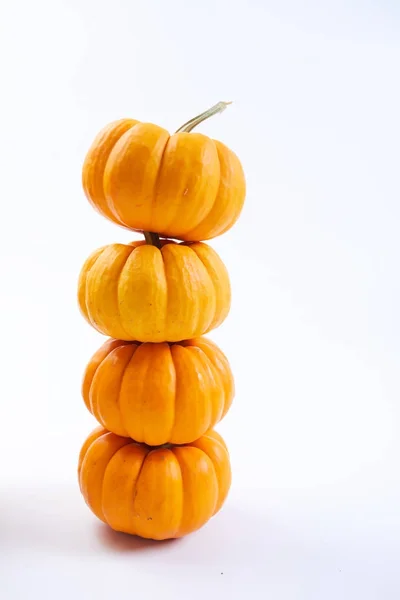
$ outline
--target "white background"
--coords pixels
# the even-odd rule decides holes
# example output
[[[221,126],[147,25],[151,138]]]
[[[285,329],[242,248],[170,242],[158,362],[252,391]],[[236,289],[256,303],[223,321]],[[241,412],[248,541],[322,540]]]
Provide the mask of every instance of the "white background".
[[[400,119],[400,4],[395,0],[242,0],[163,1],[17,0],[0,4],[1,107],[0,118],[1,202],[0,239],[1,424],[0,447],[0,595],[3,600],[26,598],[103,600],[116,597],[265,599],[280,600],[388,600],[400,598],[399,360],[400,356],[399,209]],[[200,130],[228,144],[241,157],[248,179],[247,202],[241,220],[228,234],[212,242],[230,270],[234,304],[226,323],[211,335],[228,355],[236,376],[237,396],[231,411],[219,428],[231,449],[234,481],[226,507],[205,528],[181,541],[157,544],[115,534],[97,522],[80,497],[75,476],[79,446],[95,424],[80,398],[80,381],[85,364],[103,340],[80,316],[76,302],[76,277],[85,258],[97,246],[134,237],[96,215],[83,196],[80,180],[82,159],[95,134],[105,123],[124,116],[155,122],[171,130],[219,100],[235,100],[226,112],[203,125]]]

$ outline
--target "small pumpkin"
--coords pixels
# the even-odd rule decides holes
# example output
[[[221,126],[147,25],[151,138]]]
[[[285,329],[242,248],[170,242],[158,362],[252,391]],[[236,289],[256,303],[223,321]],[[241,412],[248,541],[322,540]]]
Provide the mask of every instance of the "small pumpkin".
[[[100,424],[117,435],[129,437],[152,446],[158,446],[166,443],[183,444],[198,438],[222,419],[231,405],[234,393],[234,383],[228,360],[216,344],[205,338],[198,338],[174,344],[162,343],[137,343],[118,340],[107,340],[89,361],[83,378],[82,393],[86,406]]]
[[[198,529],[217,513],[226,499],[231,484],[231,470],[228,452],[222,437],[212,430],[199,439],[187,445],[152,448],[109,432],[99,426],[86,440],[80,453],[78,468],[80,488],[86,502],[96,516],[115,530],[157,540],[181,537]]]
[[[132,230],[154,231],[163,236],[190,241],[208,240],[225,232],[238,220],[245,198],[245,180],[241,163],[235,154],[223,144],[199,133],[190,133],[197,124],[225,108],[228,103],[221,102],[184,125],[173,135],[156,125],[131,119],[121,119],[106,126],[95,139],[84,161],[82,179],[84,191],[91,204],[104,216],[112,221]]]
[[[147,342],[174,342],[200,336],[221,324],[229,313],[231,296],[229,277],[226,268],[216,252],[205,243],[176,243],[169,240],[163,240],[160,248],[140,241],[129,244],[114,244],[97,249],[83,265],[78,284],[78,300],[81,311],[87,321],[101,333],[120,340]]]

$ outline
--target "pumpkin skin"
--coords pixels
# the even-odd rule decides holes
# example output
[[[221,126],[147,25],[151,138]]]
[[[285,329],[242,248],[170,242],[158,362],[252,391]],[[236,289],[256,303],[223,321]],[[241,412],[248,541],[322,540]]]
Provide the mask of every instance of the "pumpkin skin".
[[[182,444],[196,440],[224,417],[232,402],[234,394],[233,376],[227,359],[217,345],[203,337],[174,344],[162,343],[158,344],[125,342],[120,340],[108,340],[94,355],[89,362],[83,378],[82,395],[88,409],[102,426],[115,434],[133,439],[151,446],[159,446],[167,443]]]
[[[100,332],[113,338],[129,341],[152,342],[174,342],[200,336],[215,328],[223,322],[230,309],[231,293],[228,273],[217,253],[205,243],[175,243],[170,240],[163,240],[161,249],[143,242],[135,242],[129,245],[114,244],[97,249],[83,265],[78,284],[78,299],[81,312],[89,323]]]
[[[164,129],[151,123],[144,123],[131,119],[122,119],[107,125],[96,137],[84,161],[82,175],[83,189],[89,201],[106,218],[131,230],[156,232],[163,236],[189,241],[207,240],[222,234],[231,228],[240,215],[245,199],[245,178],[241,164],[236,155],[223,144],[199,133],[182,132],[171,135]]]
[[[199,439],[187,445],[153,448],[114,434],[99,426],[85,441],[79,456],[78,472],[80,488],[86,502],[96,516],[115,530],[147,538],[159,540],[181,537],[198,529],[219,511],[227,496],[231,481],[231,472],[229,456],[225,443],[218,433],[211,431]]]

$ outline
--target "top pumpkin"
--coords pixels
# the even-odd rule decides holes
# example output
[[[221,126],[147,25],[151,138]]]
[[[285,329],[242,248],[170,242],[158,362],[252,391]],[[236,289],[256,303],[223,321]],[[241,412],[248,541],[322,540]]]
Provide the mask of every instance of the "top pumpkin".
[[[228,103],[221,102],[184,125],[173,136],[157,125],[126,119],[113,122],[104,128],[95,139],[85,159],[82,178],[85,194],[94,207],[108,219],[131,230],[155,232],[163,236],[188,241],[199,241],[213,238],[230,229],[239,216],[245,199],[245,180],[241,163],[235,154],[223,144],[199,133],[189,133],[196,125],[225,108]]]

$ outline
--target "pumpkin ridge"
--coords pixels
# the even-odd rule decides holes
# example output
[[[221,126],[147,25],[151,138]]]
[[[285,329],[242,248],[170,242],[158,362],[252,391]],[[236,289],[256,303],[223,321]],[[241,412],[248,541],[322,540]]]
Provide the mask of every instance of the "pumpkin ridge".
[[[215,300],[215,304],[214,313],[210,321],[205,328],[205,332],[210,331],[211,328],[216,319],[217,305],[217,298],[218,296],[216,287],[213,279],[210,274],[207,266],[201,258],[196,252],[193,248],[191,244],[186,246],[195,254],[197,258],[204,267],[207,273],[208,277],[211,282],[214,293]],[[198,319],[197,324],[198,326],[199,320],[199,319]],[[199,313],[199,317],[200,319],[200,315]]]
[[[85,313],[90,323],[96,330],[100,332],[100,331],[97,325],[93,320],[91,316],[91,312],[88,303],[88,295],[87,291],[88,285],[88,281],[90,274],[92,270],[95,266],[97,262],[102,255],[107,246],[99,248],[98,253],[93,262],[90,266],[86,271],[84,275],[84,303]],[[89,259],[90,261],[90,256]]]
[[[220,348],[217,346],[217,351],[221,353],[226,360],[228,364],[223,366],[228,368],[230,372],[230,376],[233,382],[233,393],[231,398],[228,398],[223,377],[213,358],[208,355],[200,345],[199,347],[201,352],[205,354],[211,366],[214,373],[216,373],[218,381],[220,384],[223,391],[223,400],[222,411],[219,417],[217,422],[221,421],[226,414],[233,401],[234,395],[234,381],[232,372],[230,370],[230,366],[227,358]],[[214,358],[216,350],[213,347],[213,356]]]
[[[176,367],[172,351],[171,350],[171,344],[167,342],[168,347],[172,366],[173,366],[175,376],[174,379],[175,383],[174,396],[174,408],[173,419],[171,427],[168,438],[170,440],[172,439],[174,430],[176,426],[176,406],[177,386],[177,382]]]
[[[125,419],[125,415],[121,408],[121,391],[126,372],[131,363],[132,360],[136,352],[139,347],[139,344],[133,343],[131,344],[136,347],[133,351],[132,355],[125,367],[122,374],[120,382],[117,404],[122,424],[124,428],[127,433],[128,437],[131,437],[127,425],[126,427]]]
[[[194,225],[189,231],[180,232],[179,237],[180,237],[186,240],[190,240],[191,234],[194,231],[198,228],[201,227],[202,223],[206,220],[214,208],[216,202],[218,197],[219,192],[221,185],[221,166],[218,153],[218,150],[214,140],[211,138],[207,138],[214,144],[216,151],[216,155],[218,160],[219,170],[219,180],[218,184],[213,201],[206,214],[201,218],[199,222]]]
[[[143,441],[143,443],[147,443],[143,440],[145,440],[145,421],[143,418],[143,403],[142,401],[140,412],[140,417],[141,429],[142,433],[141,438]],[[145,373],[143,378],[145,382],[146,378],[147,379],[150,369],[152,360],[148,360],[147,363]],[[145,393],[146,395],[146,391],[145,389]]]
[[[103,504],[103,488],[104,484],[105,474],[114,455],[122,449],[126,444],[125,445],[117,449],[112,455],[109,459],[102,475],[101,488],[101,510],[102,520],[108,524],[108,522],[105,517],[104,513]],[[111,435],[115,436],[116,435],[112,433],[107,431],[106,432],[97,438],[90,446],[91,448],[93,444],[94,444],[100,439],[104,436]],[[88,452],[89,448],[87,451]]]
[[[200,450],[207,456],[210,461],[214,475],[217,489],[217,495],[215,503],[212,512],[212,517],[216,513],[216,509],[219,503],[220,497],[220,485],[215,466],[214,461],[209,455],[209,454],[202,449]]]
[[[89,391],[89,401],[90,411],[91,413],[100,424],[104,427],[104,423],[99,419],[97,415],[98,415],[97,404],[96,405],[96,410],[94,409],[93,394],[93,383],[95,379],[96,374],[99,372],[100,365],[104,362],[105,358],[96,369],[96,370],[92,379]]]
[[[167,275],[167,271],[163,253],[163,248],[168,244],[166,244],[161,247],[160,251],[162,255],[162,261],[164,274],[165,284],[165,293],[166,297],[165,308],[165,315],[164,319],[165,327],[165,331],[167,331],[168,325],[168,318],[169,308],[170,298],[169,283],[169,279]]]
[[[190,240],[192,232],[197,231],[195,230],[202,226],[204,221],[207,219],[214,207],[218,197],[221,184],[221,167],[217,147],[214,140],[210,138],[215,146],[217,153],[219,167],[219,182],[216,191],[214,199],[209,209],[199,222],[188,231],[183,232],[182,231],[180,235],[186,240]]]
[[[137,488],[139,480],[140,477],[145,464],[146,460],[151,452],[151,450],[149,450],[144,457],[141,465],[137,474],[136,480],[134,482],[133,488],[132,509],[133,514],[136,516],[137,514],[134,509],[135,507],[135,502],[137,495]]]
[[[160,163],[160,165],[159,169],[157,173],[156,184],[154,188],[155,191],[152,205],[152,209],[154,208],[154,204],[156,200],[158,193],[158,187],[162,169],[165,161],[165,158],[168,145],[172,137],[171,134],[168,139],[164,148]],[[169,228],[171,223],[174,219],[176,217],[175,213],[172,213],[172,216],[168,222],[164,223],[163,231]],[[153,227],[153,219],[151,223]]]
[[[97,366],[92,376],[89,388],[89,405],[91,414],[104,426],[104,424],[97,417],[93,408],[92,393],[93,395],[93,384],[97,374],[107,358],[115,351],[121,346],[118,346],[106,354]],[[124,345],[123,343],[122,346]]]
[[[222,447],[229,457],[229,452],[226,445],[219,434],[214,430],[209,430],[209,431],[205,433],[202,437],[210,440],[214,443],[217,443]],[[217,434],[217,437],[214,437],[211,433]]]
[[[128,339],[132,337],[127,330],[123,322],[120,309],[119,287],[119,284],[122,273],[133,251],[134,252],[135,251],[137,247],[133,246],[133,248],[131,252],[130,252],[121,268],[118,275],[116,279],[117,283],[116,288],[117,299],[118,315],[118,319],[122,329],[123,329],[128,337]]]
[[[174,538],[179,537],[179,532],[181,528],[184,514],[184,488],[182,470],[181,465],[178,458],[175,453],[171,450],[171,451],[174,456],[176,461],[179,468],[181,487],[180,485],[181,493],[181,514],[179,520],[179,524],[173,533],[172,537]]]
[[[125,227],[127,227],[126,223],[122,221],[117,212],[114,204],[106,192],[104,182],[105,174],[107,170],[108,163],[115,147],[124,135],[129,133],[133,129],[137,126],[143,123],[140,121],[136,121],[133,125],[121,134],[115,142],[108,155],[108,157],[104,164],[102,180],[102,187],[103,193],[107,206],[117,223]]]
[[[178,536],[182,535],[180,531],[182,527],[182,522],[184,514],[185,502],[185,483],[181,466],[178,456],[174,452],[175,448],[186,448],[190,450],[192,449],[204,455],[212,466],[212,470],[215,479],[217,491],[217,497],[212,511],[211,516],[214,516],[217,505],[218,507],[219,497],[219,483],[216,471],[213,460],[210,457],[203,449],[192,444],[196,443],[194,442],[188,444],[182,445],[178,445],[170,449],[175,455],[181,469],[182,477],[182,488],[183,492],[182,507],[182,519],[180,523]],[[192,532],[198,530],[202,525],[191,530]]]
[[[238,157],[235,152],[226,146],[221,141],[213,139],[214,143],[216,144],[219,161],[220,159],[220,155],[218,149],[218,145],[222,146],[224,149],[228,150],[229,154],[234,157],[234,160],[236,160],[240,168],[244,183],[244,195],[240,209],[233,212],[227,220],[225,226],[216,230],[213,234],[213,237],[217,237],[222,235],[232,228],[238,220],[242,212],[245,198],[246,189],[246,185],[245,178],[242,166]]]
[[[211,282],[214,293],[215,301],[215,306],[214,313],[212,317],[205,328],[205,331],[209,331],[213,322],[215,321],[216,313],[217,306],[216,305],[217,296],[216,289],[214,282],[209,272],[207,265],[203,262],[199,256],[192,247],[192,245],[190,244],[183,243],[196,257],[204,267],[208,277]],[[198,314],[195,331],[199,330],[199,321],[202,316],[200,311],[198,311]]]
[[[221,493],[220,482],[218,478],[217,472],[213,458],[209,454],[204,448],[199,448],[210,460],[213,466],[213,468],[216,478],[218,494],[217,498],[216,503],[213,510],[213,516],[219,511],[222,506],[224,501],[223,500],[221,504],[221,496],[220,498]],[[227,449],[218,439],[211,436],[205,434],[201,439],[205,438],[211,441],[212,445],[216,446],[217,444],[223,448],[225,457],[227,463],[230,463],[229,453]],[[210,430],[215,433],[217,433],[213,430]],[[198,447],[197,445],[193,447]]]
[[[192,232],[196,231],[197,228],[201,227],[204,221],[206,220],[213,209],[218,195],[219,186],[218,185],[218,189],[214,199],[213,203],[206,214],[203,217],[197,224],[188,231],[184,231],[179,234],[179,235],[183,240],[188,241],[190,240],[192,236]]]
[[[222,405],[222,410],[220,409],[216,416],[214,406],[211,397],[209,397],[210,409],[210,420],[208,425],[206,431],[216,424],[221,420],[223,412],[225,405],[226,398],[225,389],[222,381],[222,377],[220,373],[206,353],[202,349],[199,345],[186,347],[189,351],[193,350],[198,351],[204,356],[207,363],[213,375],[215,381],[217,385],[222,391],[223,398]],[[215,415],[216,417],[214,421]]]
[[[81,488],[81,482],[80,482],[82,470],[83,463],[86,457],[89,450],[94,443],[104,435],[108,432],[106,431],[104,427],[99,425],[90,435],[92,435],[98,432],[100,434],[96,436],[87,447],[84,454],[82,456],[82,449],[80,455],[80,459],[78,466],[78,480],[80,488]],[[102,429],[104,430],[102,431],[98,431]]]
[[[156,200],[157,194],[157,190],[158,186],[165,155],[168,144],[170,139],[171,139],[171,135],[168,136],[170,137],[166,140],[160,160],[153,187],[153,192],[151,200],[150,215],[150,231],[153,231],[154,209],[154,205]]]
[[[127,445],[129,444],[129,442],[123,446],[119,448],[113,453],[109,459],[102,475],[101,488],[101,506],[102,520],[110,526],[110,525],[105,517],[104,512],[103,502],[104,490],[105,475],[108,468],[113,457],[123,448]],[[116,436],[117,435],[112,433],[111,435],[112,435]]]
[[[224,263],[220,257],[212,247],[202,242],[196,242],[192,245],[197,246],[204,247],[214,255],[213,260],[217,259],[218,269],[222,271],[226,277],[226,281],[229,291],[229,304],[228,309],[222,319],[220,313],[224,314],[224,309],[221,305],[218,312],[217,300],[221,295],[222,290],[220,285],[217,289],[216,283],[213,277],[209,274],[215,293],[216,302],[214,316],[209,327],[205,332],[206,333],[218,327],[222,324],[229,313],[231,302],[231,286],[228,272]],[[194,250],[200,261],[205,267],[208,273],[208,268],[201,256]]]
[[[220,440],[212,436],[207,432],[201,436],[201,439],[206,439],[211,441],[214,445],[218,444],[224,451],[224,452],[228,454],[227,448],[220,441]],[[207,455],[210,459],[213,463],[213,461],[209,454],[202,448],[198,448]],[[197,442],[193,442],[194,445]],[[198,447],[196,446],[192,446],[196,448]]]
[[[181,536],[180,532],[182,528],[182,524],[184,516],[185,502],[185,487],[184,483],[182,467],[178,456],[174,451],[176,447],[183,447],[178,445],[173,447],[169,449],[173,454],[179,467],[181,484],[181,495],[182,493],[181,502],[181,506],[182,508],[178,526],[174,532],[172,537],[176,538]]]

